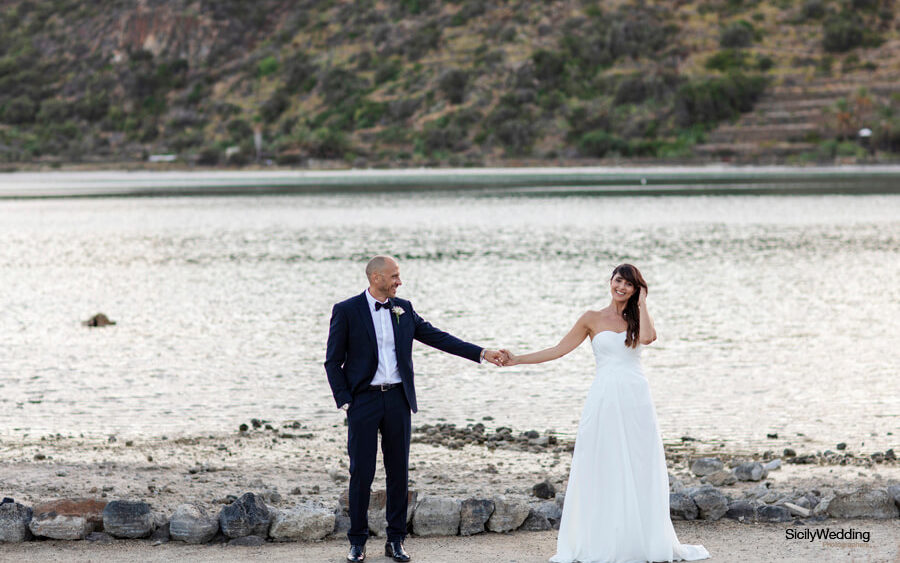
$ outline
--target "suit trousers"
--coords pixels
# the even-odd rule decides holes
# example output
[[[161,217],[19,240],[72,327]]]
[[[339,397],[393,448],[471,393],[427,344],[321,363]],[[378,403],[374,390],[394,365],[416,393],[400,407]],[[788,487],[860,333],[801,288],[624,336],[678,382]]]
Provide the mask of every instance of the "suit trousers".
[[[355,396],[347,414],[348,428],[348,451],[350,459],[349,512],[351,523],[347,536],[352,545],[364,545],[368,537],[368,510],[370,498],[370,489],[375,476],[378,438],[381,432],[381,444],[386,477],[386,512],[388,541],[404,541],[407,530],[408,489],[408,466],[411,429],[411,413],[401,385],[386,391],[372,390],[363,391]]]

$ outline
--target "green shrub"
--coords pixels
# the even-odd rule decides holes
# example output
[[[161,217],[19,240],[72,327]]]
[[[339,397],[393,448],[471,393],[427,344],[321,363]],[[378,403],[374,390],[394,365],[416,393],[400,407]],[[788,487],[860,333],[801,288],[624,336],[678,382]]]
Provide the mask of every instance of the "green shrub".
[[[317,66],[306,53],[298,52],[286,60],[284,64],[285,85],[289,90],[294,92],[301,91],[307,92],[313,89],[316,83],[316,78]]]
[[[801,18],[804,20],[817,20],[823,18],[826,13],[826,8],[824,0],[805,0],[801,8]]]
[[[240,142],[249,138],[252,138],[253,134],[253,129],[244,119],[231,119],[226,125],[226,129],[231,139],[237,142]]]
[[[536,78],[543,84],[550,86],[559,85],[565,81],[566,73],[566,56],[564,53],[548,51],[544,49],[540,49],[533,53],[531,58],[534,65],[534,73]]]
[[[619,151],[623,148],[624,144],[621,140],[603,129],[584,133],[578,141],[578,148],[581,153],[586,156],[591,156],[600,158],[613,151]]]
[[[313,132],[310,139],[305,143],[305,147],[311,156],[316,158],[331,159],[337,159],[343,157],[350,147],[348,140],[341,132],[326,128],[319,128]]]
[[[709,70],[715,70],[723,72],[728,72],[736,70],[743,70],[749,66],[747,53],[739,49],[730,49],[721,50],[708,58],[704,66]]]
[[[447,98],[453,104],[459,104],[463,102],[465,97],[465,93],[468,83],[469,77],[468,73],[460,69],[450,69],[442,73],[438,81],[438,86]]]
[[[34,121],[37,110],[37,104],[27,97],[19,96],[7,102],[2,112],[2,121],[11,124],[19,124],[30,123]]]
[[[110,104],[108,94],[104,91],[97,92],[89,91],[75,104],[75,113],[80,117],[90,122],[95,122],[104,118],[108,113]]]
[[[363,92],[368,86],[368,82],[362,77],[347,69],[340,67],[331,67],[325,71],[320,81],[319,85],[325,98],[331,103],[341,103]]]
[[[39,122],[44,123],[60,123],[68,119],[72,112],[72,105],[63,100],[55,98],[50,98],[42,102],[36,117]]]
[[[277,72],[279,68],[279,62],[277,58],[273,56],[269,56],[259,61],[257,68],[257,73],[259,77],[264,77],[269,76]]]
[[[353,116],[354,125],[358,128],[369,128],[378,124],[387,111],[387,104],[366,99],[363,99],[356,107]]]
[[[696,125],[711,126],[723,120],[731,118],[742,112],[750,111],[765,89],[767,80],[759,75],[733,74],[719,78],[703,79],[687,83],[681,86],[676,93],[675,106],[676,123],[681,127],[690,127]]]
[[[864,44],[866,27],[861,17],[857,14],[846,11],[826,19],[823,25],[824,34],[823,39],[823,48],[828,52],[838,53],[848,51]]]
[[[388,59],[380,61],[377,63],[374,77],[375,83],[379,85],[395,80],[400,74],[402,70],[402,65],[399,59],[393,57]]]
[[[263,103],[260,108],[260,116],[265,123],[272,123],[290,106],[291,98],[287,91],[280,88],[274,92],[272,96]]]
[[[720,46],[724,48],[737,48],[748,47],[753,44],[754,36],[754,30],[752,24],[742,20],[733,23],[724,28],[720,34]]]

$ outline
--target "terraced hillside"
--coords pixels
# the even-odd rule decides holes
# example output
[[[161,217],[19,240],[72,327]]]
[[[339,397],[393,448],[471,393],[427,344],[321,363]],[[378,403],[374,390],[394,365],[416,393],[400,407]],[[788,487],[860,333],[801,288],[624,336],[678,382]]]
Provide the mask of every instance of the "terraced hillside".
[[[285,166],[459,166],[649,161],[672,162],[781,162],[892,161],[900,154],[900,98],[895,85],[900,74],[900,35],[894,0],[726,0],[486,1],[380,0],[138,1],[0,0],[0,166],[7,168],[77,164],[105,166],[146,162],[151,155],[171,155],[180,165],[241,166],[263,161]],[[863,126],[873,131],[865,147],[855,135]]]

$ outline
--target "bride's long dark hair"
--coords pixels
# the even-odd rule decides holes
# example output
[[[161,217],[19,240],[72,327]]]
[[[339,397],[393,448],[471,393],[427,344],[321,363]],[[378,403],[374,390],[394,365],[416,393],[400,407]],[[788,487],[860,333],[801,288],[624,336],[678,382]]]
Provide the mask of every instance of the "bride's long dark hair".
[[[625,345],[636,349],[639,342],[640,324],[640,317],[638,304],[640,296],[641,288],[646,289],[648,288],[647,284],[639,270],[634,266],[628,263],[619,265],[615,268],[610,278],[611,281],[617,274],[622,276],[626,280],[631,283],[635,290],[629,299],[623,311],[623,317],[627,324]]]

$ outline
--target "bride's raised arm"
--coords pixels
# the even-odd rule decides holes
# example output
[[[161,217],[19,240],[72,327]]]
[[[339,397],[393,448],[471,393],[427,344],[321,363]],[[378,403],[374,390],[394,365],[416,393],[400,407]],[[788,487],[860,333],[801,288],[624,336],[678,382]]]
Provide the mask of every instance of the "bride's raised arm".
[[[501,350],[501,352],[507,355],[508,359],[502,363],[505,366],[513,366],[521,364],[536,364],[554,360],[559,358],[567,354],[576,348],[588,336],[590,332],[587,321],[588,313],[584,313],[578,320],[570,331],[562,338],[558,344],[550,348],[527,354],[517,356],[506,350]]]

